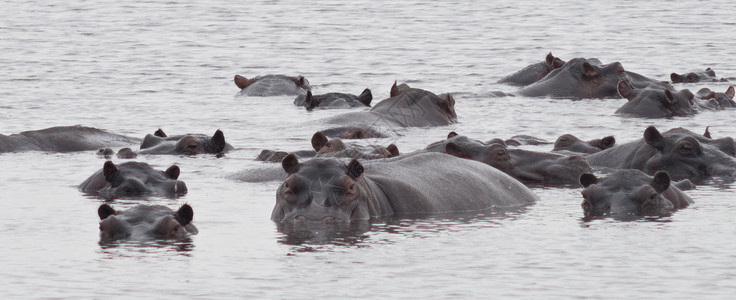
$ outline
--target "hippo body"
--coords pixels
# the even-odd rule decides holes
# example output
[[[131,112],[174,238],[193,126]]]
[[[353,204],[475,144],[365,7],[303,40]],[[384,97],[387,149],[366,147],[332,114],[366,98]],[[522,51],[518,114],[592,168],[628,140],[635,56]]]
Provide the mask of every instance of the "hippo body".
[[[308,80],[302,76],[296,76],[296,77],[281,75],[268,75],[260,76],[250,79],[239,75],[235,75],[234,82],[241,90],[239,94],[249,96],[271,96],[290,95],[295,96],[301,94],[305,94],[311,87]]]
[[[515,86],[527,86],[542,79],[553,70],[561,67],[566,63],[558,57],[553,56],[551,52],[549,52],[543,61],[530,65],[518,71],[499,80],[498,83],[502,83]]]
[[[311,91],[307,91],[306,95],[302,94],[298,95],[294,100],[294,104],[298,106],[304,106],[309,111],[310,111],[316,108],[342,108],[365,107],[370,107],[370,104],[373,98],[370,89],[365,89],[360,95],[356,95],[343,93],[329,93],[318,95],[312,95]]]
[[[616,98],[620,97],[617,91],[617,85],[619,81],[628,80],[627,75],[622,65],[618,62],[603,65],[598,59],[575,58],[569,61],[559,68],[552,71],[542,79],[519,90],[516,95],[535,97],[570,98],[572,99],[595,98]]]
[[[141,142],[139,139],[111,133],[106,131],[94,128],[81,126],[61,126],[59,127],[52,127],[40,130],[28,131],[10,135],[0,135],[0,153],[11,152],[36,151],[63,152],[88,151],[109,147],[123,147]]]
[[[191,134],[172,136],[167,136],[160,128],[153,135],[147,134],[140,146],[139,154],[159,154],[182,155],[213,154],[220,154],[234,149],[232,145],[226,143],[224,135],[219,129],[211,137],[203,134]]]
[[[198,229],[191,222],[193,218],[193,209],[186,203],[176,211],[164,206],[158,205],[139,205],[124,211],[117,211],[107,204],[103,204],[98,209],[98,214],[100,218],[100,232],[101,240],[106,241],[123,239],[138,240],[161,239],[181,239],[198,233]]]
[[[661,81],[650,78],[634,72],[629,71],[625,71],[627,78],[627,82],[633,87],[637,89],[642,89],[650,86],[654,87],[658,87],[662,89],[672,89],[672,85],[667,81]]]
[[[287,156],[281,164],[289,176],[277,190],[277,200],[270,219],[283,224],[295,224],[347,222],[399,215],[420,215],[457,212],[481,211],[493,209],[520,207],[539,200],[529,189],[511,177],[489,166],[475,161],[460,159],[445,154],[425,152],[402,156],[393,159],[372,161],[363,165],[354,159],[347,164],[335,159],[313,159],[300,164],[294,156]]]
[[[710,68],[708,68],[703,71],[699,71],[686,73],[682,74],[675,73],[671,73],[670,78],[673,83],[686,83],[709,82],[727,82],[728,80],[721,78],[716,77],[715,71]]]
[[[652,86],[642,89],[637,89],[633,87],[626,81],[621,81],[618,85],[618,93],[629,101],[615,111],[615,114],[638,117],[661,118],[666,118],[676,116],[690,116],[695,114],[699,111],[693,104],[694,94],[687,89],[676,91],[668,89],[663,89],[657,86]]]
[[[600,139],[595,139],[587,141],[583,141],[571,134],[564,134],[557,139],[554,144],[553,152],[567,151],[568,152],[589,154],[596,153],[614,146],[615,144],[615,138],[612,136],[607,136]]]
[[[162,196],[167,196],[171,197],[186,194],[187,190],[186,184],[182,181],[177,180],[181,171],[178,166],[171,166],[165,171],[159,171],[154,169],[146,163],[140,162],[128,162],[116,165],[110,161],[106,161],[101,169],[96,172],[79,185],[79,189],[84,193],[106,197],[137,196],[145,195]]]
[[[671,184],[669,175],[665,172],[658,172],[652,177],[639,170],[626,169],[628,170],[619,170],[609,175],[604,179],[599,179],[591,174],[585,174],[581,176],[580,181],[584,188],[582,192],[583,198],[582,206],[585,217],[611,216],[616,217],[665,215],[675,210],[686,207],[693,203],[692,199],[675,186]]]

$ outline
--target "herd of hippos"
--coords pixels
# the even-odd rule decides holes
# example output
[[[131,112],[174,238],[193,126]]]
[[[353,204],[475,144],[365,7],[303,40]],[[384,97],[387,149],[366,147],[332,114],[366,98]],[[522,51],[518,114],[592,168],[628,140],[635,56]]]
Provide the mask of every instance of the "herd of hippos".
[[[680,127],[662,132],[651,126],[645,129],[642,138],[619,145],[611,135],[586,142],[566,133],[553,143],[530,136],[516,136],[509,139],[478,140],[452,132],[442,141],[437,141],[416,152],[400,154],[397,146],[361,146],[342,140],[391,137],[395,128],[441,126],[457,123],[453,97],[395,83],[391,88],[390,97],[372,105],[372,93],[368,88],[359,95],[336,93],[313,95],[309,81],[301,76],[268,75],[251,78],[236,75],[234,81],[243,96],[296,96],[294,104],[308,109],[366,107],[371,109],[340,114],[321,120],[327,129],[316,132],[312,138],[312,150],[290,151],[263,150],[256,160],[282,163],[270,177],[247,173],[241,180],[284,180],[276,192],[276,203],[270,218],[280,226],[307,226],[311,224],[342,224],[379,217],[470,211],[518,207],[536,202],[539,198],[526,186],[582,186],[584,217],[665,215],[694,202],[683,192],[710,178],[731,178],[736,172],[735,146],[732,137],[712,138],[706,127],[703,135]],[[624,69],[620,63],[603,64],[597,59],[576,58],[566,62],[550,53],[544,59],[502,79],[499,83],[521,87],[515,94],[527,97],[579,98],[625,98],[629,100],[615,114],[644,117],[667,117],[692,115],[699,111],[735,108],[733,85],[723,93],[703,89],[694,94],[687,89],[677,90],[671,84],[728,80],[716,78],[714,70],[671,75],[671,81],[658,81]],[[130,159],[140,155],[173,155],[222,154],[235,148],[226,142],[223,132],[218,129],[213,135],[195,134],[168,136],[161,129],[140,139],[82,126],[64,126],[0,136],[0,153],[27,151],[98,151],[100,156]],[[181,169],[174,165],[164,171],[154,170],[147,163],[133,161],[117,164],[107,160],[101,168],[78,186],[82,192],[107,198],[126,196],[177,196],[187,193],[185,182],[177,180]],[[193,210],[187,203],[175,210],[159,205],[139,205],[125,211],[117,211],[106,203],[99,207],[101,238],[112,240],[134,238],[178,238],[198,233],[192,222]],[[517,145],[554,144],[552,152],[539,152],[521,149]],[[593,168],[606,174],[605,179],[593,176]],[[140,144],[138,151],[128,147]]]

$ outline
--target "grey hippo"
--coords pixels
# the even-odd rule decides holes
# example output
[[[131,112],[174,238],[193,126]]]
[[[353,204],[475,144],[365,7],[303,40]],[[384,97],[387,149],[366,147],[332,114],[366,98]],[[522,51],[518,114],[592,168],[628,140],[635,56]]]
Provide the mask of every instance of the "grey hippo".
[[[613,147],[616,143],[614,136],[608,136],[598,139],[584,141],[571,134],[563,134],[555,141],[552,152],[560,152],[564,151],[577,153],[592,154]]]
[[[140,139],[112,133],[96,128],[81,126],[64,126],[52,127],[40,130],[26,131],[17,134],[5,135],[0,134],[0,153],[12,152],[35,151],[62,152],[89,151],[109,147],[121,147],[133,145],[139,143]]]
[[[562,67],[565,63],[562,59],[555,57],[551,52],[548,53],[543,61],[532,64],[522,69],[499,80],[498,82],[515,86],[526,86],[542,79],[553,70]]]
[[[710,68],[707,68],[703,71],[690,72],[682,74],[675,73],[671,73],[670,78],[673,83],[686,83],[709,82],[727,82],[728,80],[721,78],[717,78],[715,71]]]
[[[345,158],[374,159],[394,157],[400,154],[397,146],[393,144],[387,146],[375,145],[362,145],[347,143],[338,138],[329,139],[323,132],[317,132],[312,136],[311,143],[314,150],[302,150],[291,152],[267,150],[263,150],[256,159],[257,161],[281,162],[285,156],[292,152],[299,159],[315,157],[338,157]]]
[[[140,146],[139,154],[160,154],[183,155],[212,154],[221,154],[232,150],[235,148],[226,142],[223,132],[218,129],[211,137],[203,134],[190,134],[169,136],[159,128],[153,135],[149,134],[145,136]]]
[[[628,80],[628,76],[620,62],[616,62],[608,64],[603,64],[597,59],[574,58],[563,65],[563,66],[552,71],[542,79],[521,89],[516,93],[522,96],[535,97],[570,98],[574,99],[591,98],[614,98],[619,97],[617,90],[617,85],[620,80]]]
[[[294,100],[294,104],[298,106],[304,106],[308,112],[316,108],[341,108],[364,107],[370,107],[370,104],[373,98],[371,91],[367,88],[359,95],[343,93],[330,93],[315,95],[312,94],[311,90],[307,91],[306,95],[302,94],[298,95]]]
[[[311,86],[309,82],[305,77],[301,76],[271,75],[258,76],[250,79],[239,75],[235,75],[234,80],[237,87],[241,89],[239,95],[254,96],[270,96],[291,95],[295,96],[299,94],[305,94],[307,90],[311,90]]]
[[[694,95],[690,90],[686,89],[676,91],[668,89],[664,89],[658,86],[651,86],[641,89],[634,88],[627,81],[620,81],[617,88],[620,95],[629,101],[615,111],[615,114],[637,117],[660,118],[666,118],[676,116],[688,116],[696,114],[698,111],[693,101]]]
[[[177,196],[186,194],[188,192],[185,182],[177,180],[180,174],[180,168],[174,165],[163,171],[156,170],[146,163],[140,162],[127,162],[117,165],[110,161],[106,161],[101,169],[96,172],[81,183],[79,187],[80,191],[89,194],[102,196],[108,198],[113,197],[151,195],[156,196]]]
[[[103,241],[123,239],[138,240],[161,239],[181,239],[198,233],[198,229],[192,224],[193,216],[193,210],[191,206],[187,204],[182,205],[179,209],[175,211],[165,206],[159,205],[139,205],[124,211],[118,211],[107,204],[102,204],[98,209],[100,235]]]
[[[724,93],[717,92],[713,91],[708,88],[703,88],[699,90],[696,94],[697,97],[704,101],[708,101],[712,103],[710,106],[717,109],[721,109],[736,108],[736,102],[733,100],[736,92],[733,86],[729,86]]]
[[[303,226],[310,224],[341,223],[400,215],[405,216],[477,211],[521,207],[535,202],[539,199],[526,187],[511,177],[483,163],[458,158],[444,154],[423,152],[384,160],[369,161],[364,164],[355,159],[346,164],[341,160],[315,158],[302,163],[293,155],[287,156],[282,163],[283,168],[289,175],[276,191],[276,202],[270,218],[280,224]]]

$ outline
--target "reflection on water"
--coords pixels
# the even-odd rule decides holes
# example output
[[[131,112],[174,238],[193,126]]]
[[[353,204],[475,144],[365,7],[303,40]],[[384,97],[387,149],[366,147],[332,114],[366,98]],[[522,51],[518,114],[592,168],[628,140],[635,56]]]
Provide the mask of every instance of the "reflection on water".
[[[186,238],[174,240],[166,239],[136,240],[106,239],[101,237],[99,244],[101,249],[101,253],[106,255],[106,257],[111,259],[117,256],[128,256],[132,253],[148,254],[163,253],[177,253],[188,257],[195,246],[191,238]]]

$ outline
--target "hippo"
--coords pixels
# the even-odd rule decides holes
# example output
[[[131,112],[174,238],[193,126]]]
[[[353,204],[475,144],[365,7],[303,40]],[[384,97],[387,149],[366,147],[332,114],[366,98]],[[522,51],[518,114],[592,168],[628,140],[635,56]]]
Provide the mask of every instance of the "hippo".
[[[103,241],[123,239],[138,240],[161,239],[181,239],[198,233],[198,229],[191,223],[193,218],[193,210],[190,205],[184,204],[176,211],[161,205],[139,205],[124,211],[117,211],[108,204],[102,204],[98,209],[98,213],[100,220],[100,236]]]
[[[592,166],[597,167],[616,169],[635,169],[643,171],[648,174],[653,174],[658,171],[666,171],[673,180],[689,179],[695,183],[699,183],[712,177],[732,177],[736,170],[736,161],[732,153],[734,147],[732,139],[713,140],[681,128],[677,128],[661,133],[653,126],[649,126],[644,132],[644,138],[610,148],[587,156],[588,160]]]
[[[394,157],[400,154],[396,145],[392,144],[385,147],[377,145],[371,145],[365,146],[353,144],[345,144],[341,139],[337,138],[330,140],[323,132],[316,132],[311,139],[311,143],[314,150],[304,150],[292,152],[296,157],[301,159],[315,157],[338,157],[349,158],[374,159]],[[263,150],[256,159],[258,161],[281,162],[285,156],[290,153],[282,151]]]
[[[565,151],[577,153],[592,154],[613,147],[615,144],[615,138],[612,136],[607,136],[599,139],[595,139],[587,141],[583,141],[571,134],[565,134],[556,139],[552,152]]]
[[[642,89],[636,89],[625,81],[618,82],[618,93],[624,98],[629,101],[615,111],[615,114],[638,117],[659,118],[667,118],[675,116],[688,116],[696,114],[698,112],[693,103],[694,94],[687,89],[676,91],[661,88],[657,86],[652,86]]]
[[[699,99],[713,101],[717,104],[710,106],[715,106],[719,109],[736,108],[736,103],[733,99],[735,94],[734,86],[729,86],[725,93],[719,93],[711,90],[707,88],[703,88],[696,93]]]
[[[302,163],[292,154],[283,159],[282,166],[288,177],[279,187],[276,194],[276,202],[270,218],[279,224],[301,227],[311,224],[342,224],[374,218],[478,211],[521,207],[535,202],[539,199],[526,187],[511,177],[483,163],[462,159],[439,153],[421,152],[389,159],[370,161],[363,164],[354,158],[348,163],[332,158],[315,158]]]
[[[663,81],[652,79],[637,73],[626,70],[625,72],[627,76],[627,82],[634,88],[638,89],[642,89],[650,86],[654,87],[658,87],[662,89],[673,89],[672,85],[667,81]]]
[[[638,216],[666,215],[675,210],[686,207],[693,203],[692,199],[671,183],[669,173],[662,171],[655,172],[654,176],[650,176],[639,170],[628,169],[617,171],[600,180],[593,174],[583,174],[580,178],[580,183],[584,188],[582,195],[584,199],[581,205],[586,218],[605,216],[621,217]]]
[[[548,141],[537,137],[526,135],[515,135],[510,138],[503,141],[503,143],[509,146],[534,145],[543,145],[552,144]],[[498,143],[500,139],[498,140],[492,140],[491,144],[494,142]],[[488,143],[490,142],[485,142]]]
[[[337,127],[321,130],[326,136],[334,138],[347,139],[361,139],[384,138],[388,138],[390,135],[386,132],[379,131],[378,129],[367,126],[362,127],[356,126],[340,126],[342,127]]]
[[[240,75],[235,75],[234,80],[237,87],[241,89],[240,95],[253,96],[270,96],[291,95],[295,96],[301,94],[305,94],[307,90],[311,90],[311,86],[308,80],[302,76],[298,76],[294,77],[282,75],[269,75],[259,76],[249,79]]]
[[[307,91],[306,95],[301,94],[296,97],[293,103],[298,106],[304,106],[308,112],[316,108],[340,108],[363,107],[370,107],[370,104],[373,98],[370,89],[366,88],[360,95],[356,95],[343,93],[329,93],[318,95],[312,95],[311,90]]]
[[[512,74],[505,77],[497,82],[500,83],[516,86],[526,86],[538,81],[543,78],[553,70],[561,67],[566,63],[558,57],[553,56],[551,52],[548,53],[543,61],[532,64]]]
[[[234,149],[232,145],[226,143],[224,135],[221,130],[217,130],[211,137],[203,134],[191,134],[172,136],[168,136],[159,128],[153,135],[147,134],[140,146],[139,154],[168,154],[177,155],[181,154],[185,155],[210,154],[220,154]]]
[[[290,152],[283,151],[279,151],[264,149],[259,154],[256,158],[255,161],[274,162],[280,162],[290,153],[295,155],[299,158],[311,158],[317,155],[317,151],[311,150],[302,150]]]
[[[110,147],[119,147],[137,144],[141,141],[135,138],[111,133],[100,129],[82,126],[62,126],[30,131],[25,131],[18,134],[12,134],[8,136],[0,134],[0,153],[12,152],[35,151],[62,152],[90,151]]]
[[[592,172],[588,163],[582,155],[567,155],[539,152],[520,149],[509,149],[504,144],[492,143],[488,144],[451,132],[445,141],[436,142],[427,146],[424,150],[432,152],[442,152],[458,157],[482,162],[498,169],[524,183],[531,184],[554,185],[570,185],[577,184],[579,175]]]
[[[708,68],[701,72],[700,71],[685,73],[683,74],[671,73],[670,78],[673,83],[686,83],[709,82],[727,82],[729,81],[723,78],[718,79],[714,70]]]
[[[126,147],[127,148],[122,148],[118,151],[116,155],[118,158],[125,159],[132,159],[137,157],[137,152],[136,152],[130,148]],[[110,159],[116,153],[110,148],[104,148],[98,150],[98,155],[106,159]]]
[[[374,128],[384,128],[390,130],[395,128],[441,126],[457,123],[457,116],[454,109],[455,99],[449,94],[437,95],[428,91],[416,88],[412,88],[405,84],[398,85],[395,81],[391,89],[390,98],[381,101],[367,111],[345,113],[321,120],[328,124],[340,125],[344,128],[356,128],[360,130],[370,130]],[[326,130],[324,132],[327,136],[336,137]],[[336,132],[341,133],[346,130],[341,129]]]
[[[620,97],[617,91],[617,85],[619,81],[629,79],[621,63],[617,62],[604,65],[597,59],[574,58],[566,63],[561,67],[552,71],[542,79],[519,90],[516,95],[535,97],[570,98],[572,99],[593,98],[616,98]]]
[[[116,165],[111,161],[106,161],[101,169],[96,172],[79,185],[79,189],[84,193],[106,197],[135,196],[148,195],[173,197],[183,195],[187,193],[187,189],[186,184],[182,181],[177,180],[180,173],[180,168],[174,164],[165,171],[154,170],[151,166],[146,163],[140,162],[128,162]]]

